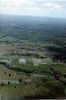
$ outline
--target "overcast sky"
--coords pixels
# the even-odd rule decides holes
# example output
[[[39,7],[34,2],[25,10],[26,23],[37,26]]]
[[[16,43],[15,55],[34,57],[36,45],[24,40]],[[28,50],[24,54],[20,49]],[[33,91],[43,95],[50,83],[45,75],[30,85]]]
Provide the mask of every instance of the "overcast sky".
[[[3,14],[10,14],[25,15],[40,16],[46,16],[61,17],[66,17],[66,0],[0,0],[0,13]]]

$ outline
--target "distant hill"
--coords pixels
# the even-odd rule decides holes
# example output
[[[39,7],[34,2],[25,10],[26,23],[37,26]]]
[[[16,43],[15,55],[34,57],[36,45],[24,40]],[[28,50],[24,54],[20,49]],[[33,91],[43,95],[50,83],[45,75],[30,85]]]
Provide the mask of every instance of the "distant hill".
[[[12,15],[14,16],[10,15],[12,16],[8,15],[0,15],[0,41],[4,40],[5,42],[6,40],[11,41],[18,40],[18,41],[22,40],[26,40],[34,42],[44,42],[49,41],[57,43],[59,43],[59,44],[63,42],[64,44],[66,41],[66,19],[57,18],[41,17],[24,16],[16,16]]]

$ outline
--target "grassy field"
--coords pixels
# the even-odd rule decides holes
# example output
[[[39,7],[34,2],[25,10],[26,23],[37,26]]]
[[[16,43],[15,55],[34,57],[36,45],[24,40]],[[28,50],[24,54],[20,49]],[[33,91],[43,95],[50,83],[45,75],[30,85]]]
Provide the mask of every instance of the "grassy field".
[[[11,98],[15,100],[22,100],[22,98],[29,98],[33,99],[38,98],[53,98],[51,99],[56,98],[60,98],[58,99],[66,98],[66,65],[65,63],[59,64],[40,64],[36,66],[35,66],[31,64],[19,64],[18,59],[23,58],[29,59],[28,58],[28,56],[25,56],[25,57],[21,55],[21,56],[11,54],[16,50],[17,46],[18,48],[17,44],[13,45],[7,44],[9,45],[4,44],[0,44],[0,52],[2,53],[0,57],[2,58],[3,57],[8,58],[12,61],[9,63],[12,68],[10,68],[10,69],[5,66],[7,65],[1,64],[0,65],[0,84],[1,82],[0,87],[0,95],[8,97],[9,98],[4,100],[11,100]],[[6,85],[2,82],[3,80],[8,82],[8,84]],[[19,50],[23,50],[19,48],[24,48],[20,45],[18,49]],[[15,80],[15,84],[14,82],[12,85],[12,81],[13,83]],[[28,46],[25,48],[29,48]],[[17,85],[16,83],[17,81],[18,83]],[[31,48],[32,50],[32,47]],[[29,57],[30,59],[30,56]]]
[[[58,80],[52,75],[52,71],[51,68],[53,68],[55,72],[61,73],[59,77],[63,80],[64,80],[65,82],[65,77],[64,79],[61,77],[63,77],[62,73],[63,75],[66,71],[65,72],[65,67],[66,65],[62,64],[63,65],[59,64],[61,65],[55,64],[57,65],[51,64],[53,65],[48,65],[44,64],[46,65],[34,66],[30,66],[28,67],[27,65],[23,66],[20,67],[26,70],[37,70],[37,72],[29,73],[19,72],[21,73],[17,72],[12,71],[14,70],[9,70],[2,65],[0,65],[0,80],[1,78],[0,82],[3,78],[3,80],[17,80],[21,83],[17,85],[18,84],[10,84],[7,86],[4,85],[0,86],[0,94],[2,94],[6,96],[10,96],[12,97],[16,96],[28,98],[30,97],[31,98],[40,98],[38,97],[43,98],[65,98],[66,94],[66,87],[63,83]],[[10,78],[9,75],[9,74],[11,74]],[[6,75],[5,73],[6,71]]]

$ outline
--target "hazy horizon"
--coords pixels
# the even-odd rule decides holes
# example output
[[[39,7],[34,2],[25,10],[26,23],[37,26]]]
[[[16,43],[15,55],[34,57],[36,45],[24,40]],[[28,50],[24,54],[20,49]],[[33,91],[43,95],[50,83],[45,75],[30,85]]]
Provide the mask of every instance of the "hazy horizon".
[[[16,16],[27,17],[38,18],[42,18],[42,19],[46,18],[59,19],[66,19],[66,17],[58,16],[59,17],[53,16],[42,16],[36,15],[38,16],[32,15],[22,15],[18,14],[20,15],[16,14],[0,14],[0,16]]]

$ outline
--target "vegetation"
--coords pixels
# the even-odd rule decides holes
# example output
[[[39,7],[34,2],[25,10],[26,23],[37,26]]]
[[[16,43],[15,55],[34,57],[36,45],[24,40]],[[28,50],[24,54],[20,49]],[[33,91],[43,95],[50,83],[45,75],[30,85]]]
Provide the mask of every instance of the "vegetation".
[[[65,35],[66,29],[66,23],[65,19],[61,20],[62,19],[55,19],[47,18],[50,20],[45,19],[45,20],[40,18],[40,22],[38,18],[32,20],[32,18],[28,18],[28,20],[23,17],[9,16],[6,17],[3,17],[4,18],[0,23],[0,94],[4,100],[11,100],[34,99],[66,99],[66,33]],[[2,18],[1,14],[0,17],[1,20]],[[60,24],[58,22],[59,20]]]

